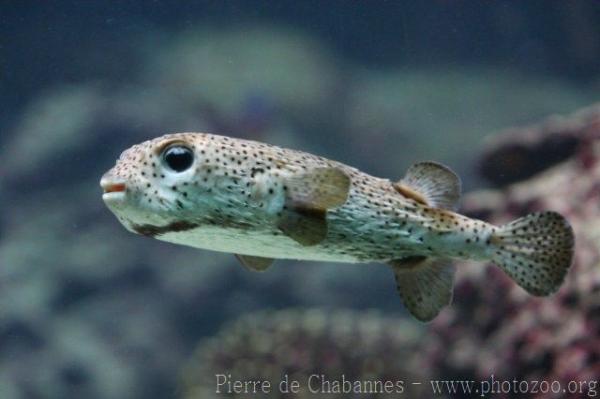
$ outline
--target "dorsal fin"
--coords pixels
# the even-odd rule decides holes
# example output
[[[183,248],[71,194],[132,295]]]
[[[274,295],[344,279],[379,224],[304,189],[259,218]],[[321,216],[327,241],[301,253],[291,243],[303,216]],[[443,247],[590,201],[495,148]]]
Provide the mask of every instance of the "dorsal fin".
[[[428,161],[413,164],[408,170],[404,178],[393,184],[394,188],[401,194],[418,202],[423,203],[432,207],[452,210],[456,210],[461,193],[461,182],[459,177],[451,170],[447,167],[438,163]]]

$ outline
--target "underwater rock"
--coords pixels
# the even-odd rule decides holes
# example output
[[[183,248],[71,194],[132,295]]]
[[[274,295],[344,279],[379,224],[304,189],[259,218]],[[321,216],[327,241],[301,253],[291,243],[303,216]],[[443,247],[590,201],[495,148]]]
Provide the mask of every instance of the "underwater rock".
[[[585,381],[597,379],[600,374],[600,210],[600,128],[598,107],[593,107],[576,114],[580,129],[563,129],[582,142],[571,151],[569,158],[531,179],[509,186],[503,190],[474,192],[464,199],[464,209],[468,214],[485,218],[491,222],[502,223],[530,212],[546,209],[558,211],[567,217],[572,224],[576,235],[576,249],[575,260],[562,288],[552,297],[537,298],[530,296],[511,282],[498,268],[469,264],[460,266],[455,289],[455,304],[432,323],[432,334],[426,346],[430,366],[436,375],[446,379],[465,378],[487,380],[493,373],[496,379],[509,379],[559,381],[566,385],[570,380]],[[567,118],[563,125],[574,126],[574,119]],[[556,129],[558,121],[548,124]],[[503,145],[506,149],[511,144],[506,140]]]
[[[336,101],[337,89],[342,83],[342,76],[334,56],[323,44],[289,28],[267,28],[249,25],[235,29],[224,30],[204,29],[183,32],[165,43],[160,55],[155,54],[154,47],[143,77],[162,88],[167,94],[180,99],[186,104],[205,114],[213,126],[211,132],[252,137],[283,120],[292,117],[309,125],[317,123],[327,112],[331,103]]]
[[[414,323],[398,318],[386,317],[377,312],[339,311],[289,309],[280,311],[260,312],[246,315],[226,325],[212,338],[202,341],[182,373],[184,399],[198,399],[214,397],[217,387],[223,393],[228,392],[227,383],[217,386],[217,374],[230,375],[230,380],[253,381],[269,381],[271,386],[269,398],[290,397],[281,392],[279,384],[288,377],[288,382],[295,380],[299,382],[298,392],[291,396],[299,398],[341,398],[350,397],[348,393],[335,392],[334,382],[344,379],[353,383],[360,382],[363,395],[358,396],[366,398],[386,398],[399,394],[399,386],[395,384],[391,393],[382,393],[380,388],[372,384],[370,394],[367,390],[373,381],[402,383],[402,394],[412,398],[427,397],[419,386],[412,385],[411,382],[425,382],[428,375],[420,362],[421,356],[413,347],[421,339],[422,329]],[[247,397],[252,395],[231,393],[227,397]]]
[[[540,123],[528,126],[506,129],[489,138],[479,162],[479,168],[481,175],[496,186],[502,186],[528,178],[575,155],[579,149],[598,139],[600,134],[598,127],[600,123],[600,104],[596,104],[567,116],[552,116]]]

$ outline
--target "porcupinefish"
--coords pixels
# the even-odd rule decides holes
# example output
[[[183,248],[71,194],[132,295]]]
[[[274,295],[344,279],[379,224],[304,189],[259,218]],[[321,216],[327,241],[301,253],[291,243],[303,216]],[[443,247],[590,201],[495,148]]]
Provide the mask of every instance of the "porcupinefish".
[[[574,249],[574,233],[564,217],[552,211],[534,213],[502,226],[496,226],[455,213],[461,190],[460,178],[448,168],[436,162],[419,162],[410,167],[403,178],[397,181],[374,177],[344,164],[307,153],[252,141],[201,133],[178,133],[163,136],[133,146],[122,153],[115,166],[101,178],[104,202],[128,231],[173,243],[236,254],[242,265],[251,270],[264,271],[277,259],[288,259],[356,263],[380,262],[391,266],[401,298],[411,314],[421,321],[430,321],[451,301],[454,275],[453,259],[468,259],[494,262],[531,295],[544,296],[556,292],[563,281],[572,261]]]

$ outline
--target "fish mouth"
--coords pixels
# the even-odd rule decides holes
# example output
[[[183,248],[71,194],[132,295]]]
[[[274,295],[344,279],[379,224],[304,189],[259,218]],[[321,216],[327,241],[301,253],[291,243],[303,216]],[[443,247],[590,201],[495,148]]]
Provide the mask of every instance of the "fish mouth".
[[[110,184],[104,185],[102,186],[104,194],[112,193],[125,192],[126,190],[126,185],[123,183],[112,183]]]
[[[100,185],[103,190],[103,194],[102,197],[105,202],[109,202],[120,201],[124,200],[127,191],[127,187],[124,181],[117,180],[105,177],[103,177],[100,182]]]

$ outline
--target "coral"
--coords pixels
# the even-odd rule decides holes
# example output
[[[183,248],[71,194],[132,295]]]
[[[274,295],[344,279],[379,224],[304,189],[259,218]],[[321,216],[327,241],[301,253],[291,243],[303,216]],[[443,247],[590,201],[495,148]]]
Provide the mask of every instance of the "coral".
[[[479,163],[480,172],[489,181],[498,186],[526,179],[555,164],[575,156],[582,147],[599,138],[599,131],[597,127],[600,122],[600,105],[595,105],[581,110],[570,116],[551,116],[541,123],[523,127],[518,127],[504,130],[495,135],[489,137]]]
[[[532,211],[551,209],[562,213],[571,221],[576,234],[576,258],[564,284],[557,294],[546,298],[531,297],[513,283],[497,268],[471,264],[461,268],[455,290],[456,303],[434,323],[430,341],[427,345],[430,366],[438,376],[445,378],[466,377],[487,380],[493,373],[497,379],[508,379],[560,381],[565,385],[571,380],[586,381],[597,379],[600,374],[600,211],[598,207],[600,196],[600,106],[594,106],[565,118],[554,118],[541,125],[523,129],[527,134],[526,138],[512,134],[498,140],[498,153],[509,150],[513,139],[518,146],[526,140],[534,157],[545,158],[544,148],[559,135],[568,136],[577,143],[564,151],[572,154],[569,158],[552,166],[549,161],[564,158],[551,155],[549,160],[522,159],[527,169],[531,164],[547,166],[543,172],[527,180],[512,185],[501,191],[483,191],[470,194],[465,200],[465,211],[473,216],[481,217],[496,223],[502,223]]]
[[[425,381],[427,377],[420,362],[420,354],[413,349],[421,336],[421,330],[413,323],[383,316],[375,312],[312,310],[288,310],[273,312],[262,312],[246,315],[224,327],[217,335],[201,343],[183,373],[184,398],[189,399],[216,397],[217,374],[231,375],[231,379],[270,381],[272,388],[268,397],[273,398],[289,397],[280,392],[279,383],[288,375],[290,381],[295,380],[299,382],[299,392],[292,397],[300,398],[328,397],[337,398],[349,397],[349,394],[325,392],[331,387],[322,385],[323,381],[341,381],[343,375],[347,381],[390,381],[394,383],[402,381],[403,393],[413,398],[426,397],[419,387],[410,383]],[[394,396],[381,392],[380,387],[370,394],[358,395],[367,398],[381,398]],[[229,397],[247,397],[247,394],[233,394]],[[227,386],[223,384],[221,393],[226,392]],[[363,384],[362,393],[369,387]]]

